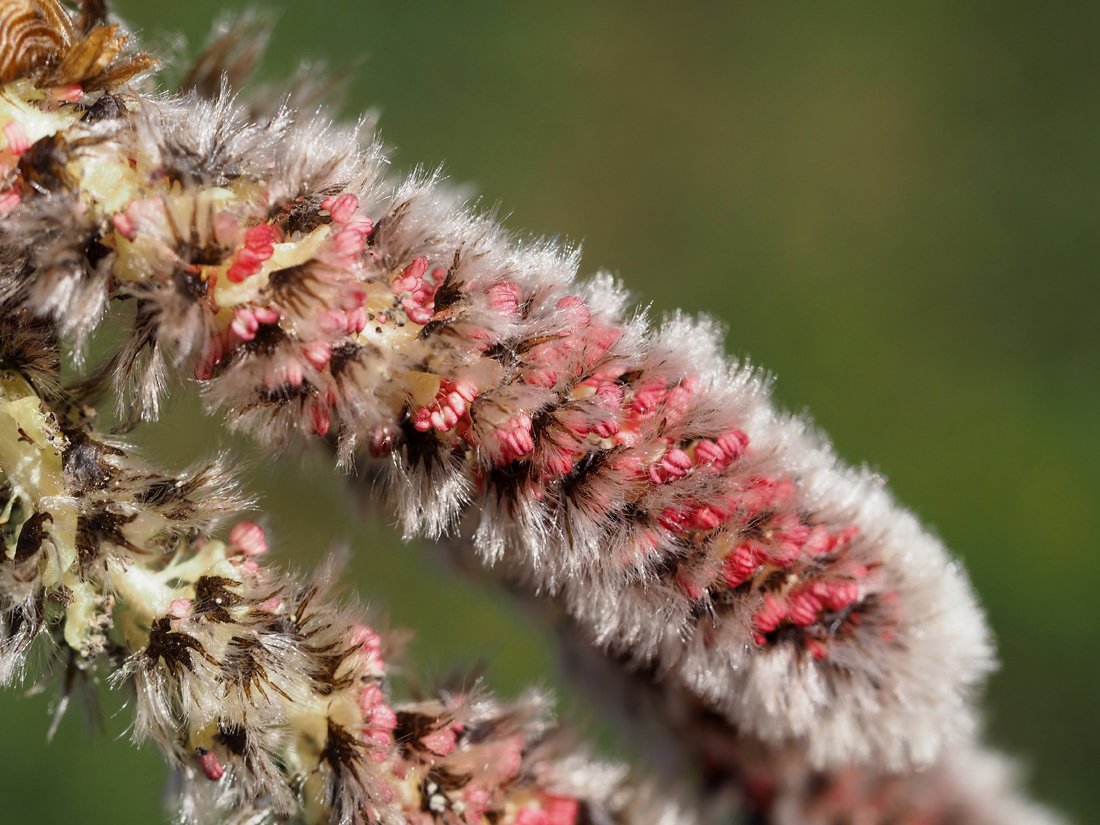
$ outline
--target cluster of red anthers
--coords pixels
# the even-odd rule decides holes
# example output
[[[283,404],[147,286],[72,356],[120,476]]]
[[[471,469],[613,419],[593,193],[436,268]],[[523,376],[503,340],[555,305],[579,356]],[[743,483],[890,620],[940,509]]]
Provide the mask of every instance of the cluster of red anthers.
[[[102,440],[72,396],[60,390],[55,337],[20,309],[0,303],[0,680],[6,683],[28,666],[30,648],[44,636],[65,653],[42,664],[69,672],[64,684],[95,668],[108,672],[111,685],[133,687],[134,739],[155,741],[178,772],[179,817],[187,823],[282,821],[352,825],[572,825],[592,821],[632,825],[667,825],[682,818],[671,805],[650,802],[614,768],[591,761],[555,734],[546,699],[531,691],[513,704],[499,703],[474,684],[437,692],[435,697],[402,703],[393,701],[386,685],[385,644],[354,605],[342,604],[331,594],[331,569],[302,582],[265,564],[269,542],[261,525],[238,516],[247,506],[231,473],[217,462],[176,477],[136,462],[121,443]],[[214,538],[226,519],[237,519],[224,543]]]
[[[860,620],[864,586],[875,565],[845,552],[861,531],[856,523],[821,520],[806,506],[795,478],[756,471],[745,422],[722,414],[713,389],[697,376],[638,361],[617,348],[627,332],[614,318],[598,313],[581,294],[550,295],[544,284],[504,280],[465,280],[464,255],[458,250],[447,267],[422,254],[394,267],[371,241],[375,222],[361,214],[355,194],[324,198],[316,215],[336,227],[309,264],[271,271],[266,288],[249,304],[235,309],[233,323],[209,349],[218,356],[199,368],[203,379],[257,355],[256,340],[268,341],[291,328],[299,342],[297,351],[273,353],[262,384],[268,395],[292,397],[306,387],[309,428],[324,436],[341,407],[356,412],[384,393],[371,384],[405,383],[404,392],[391,393],[390,419],[363,433],[375,456],[415,443],[416,449],[476,455],[471,472],[481,489],[511,496],[522,479],[523,494],[544,501],[549,490],[560,506],[572,496],[606,517],[630,512],[616,527],[633,531],[632,562],[688,556],[680,548],[708,548],[713,564],[676,566],[675,580],[688,599],[713,601],[716,591],[740,588],[760,596],[751,620],[755,644],[795,639],[816,658],[827,658],[830,641]],[[286,236],[278,223],[251,226],[227,274],[235,282],[260,273],[259,262],[271,258],[272,241]],[[424,354],[425,368],[403,377],[399,370],[369,369],[366,358],[386,359],[371,342]],[[345,377],[356,359],[362,362],[357,381]],[[894,632],[886,622],[878,631],[887,641]],[[316,301],[319,282],[332,289]],[[417,402],[425,383],[435,392]],[[879,593],[879,606],[890,601],[890,593]],[[255,237],[265,248],[253,255]]]
[[[612,319],[595,319],[587,301],[577,294],[557,298],[553,302],[553,325],[531,338],[510,340],[495,332],[528,321],[538,291],[514,281],[498,281],[482,286],[481,312],[500,316],[475,326],[459,326],[461,314],[453,309],[477,287],[459,281],[461,257],[449,268],[420,255],[384,276],[355,277],[375,224],[359,211],[358,197],[348,192],[322,200],[316,217],[337,227],[308,264],[309,274],[290,268],[271,271],[266,291],[234,310],[232,324],[207,346],[214,359],[201,363],[196,375],[207,380],[252,344],[292,327],[300,343],[296,353],[284,353],[264,375],[265,392],[293,394],[308,382],[310,428],[319,435],[328,434],[334,412],[343,405],[355,405],[374,388],[340,381],[345,361],[358,355],[364,330],[371,325],[377,338],[418,348],[452,328],[447,338],[458,366],[452,374],[419,373],[416,380],[438,387],[429,401],[395,407],[392,420],[375,427],[367,436],[376,457],[400,446],[403,421],[443,450],[476,452],[484,458],[476,472],[482,488],[522,466],[532,497],[545,498],[547,487],[575,484],[588,473],[614,475],[621,489],[595,503],[609,509],[635,505],[636,544],[648,554],[678,542],[698,546],[720,534],[719,565],[704,579],[688,573],[676,576],[682,591],[695,602],[719,588],[753,585],[765,595],[752,620],[757,645],[779,638],[776,631],[828,626],[830,632],[799,635],[814,657],[826,657],[828,641],[848,622],[857,622],[867,564],[843,561],[845,547],[859,534],[859,526],[821,524],[801,506],[795,481],[781,476],[732,473],[750,450],[750,436],[733,422],[723,431],[719,421],[708,422],[709,437],[694,432],[699,381],[693,376],[646,375],[614,349],[625,333]],[[263,223],[247,228],[225,276],[237,284],[258,273],[287,233],[279,224]],[[691,486],[707,495],[676,496],[675,484],[692,476],[708,480]],[[116,227],[141,225],[133,203],[113,218]],[[366,286],[382,283],[389,293],[371,296],[375,311],[365,310]],[[450,306],[437,307],[437,296],[446,284]],[[644,505],[658,496],[672,501],[659,509]],[[416,335],[388,336],[390,330],[408,328]],[[318,300],[317,283],[326,285],[325,300]],[[242,230],[231,222],[226,237]],[[335,352],[340,362],[329,370]]]

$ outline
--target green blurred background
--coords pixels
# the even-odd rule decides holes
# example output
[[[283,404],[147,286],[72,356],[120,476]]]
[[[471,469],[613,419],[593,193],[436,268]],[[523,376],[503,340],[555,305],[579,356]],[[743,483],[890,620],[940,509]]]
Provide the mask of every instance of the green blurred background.
[[[386,0],[297,3],[284,1],[264,76],[281,78],[306,56],[355,67],[347,114],[375,105],[399,168],[446,161],[452,180],[474,183],[488,205],[500,203],[515,229],[584,241],[586,271],[610,267],[659,313],[678,307],[712,314],[728,325],[728,349],[774,371],[782,405],[809,410],[849,461],[870,463],[967,564],[997,634],[1003,666],[988,690],[987,715],[992,741],[1028,762],[1037,794],[1084,824],[1099,807],[1100,705],[1095,699],[1100,653],[1098,524],[1100,314],[1096,305],[1100,107],[1100,4],[810,3],[771,4],[619,2],[473,3]],[[385,522],[360,524],[346,491],[321,460],[289,458],[259,471],[255,451],[235,445],[267,507],[277,557],[305,563],[341,541],[352,546],[354,587],[393,625],[416,631],[407,659],[418,679],[484,660],[491,686],[508,694],[533,681],[555,686],[554,658],[545,638],[506,607],[446,575],[431,549],[402,546]],[[152,752],[134,753],[124,739],[128,711],[109,706],[105,734],[70,713],[52,744],[45,744],[48,697],[9,694],[0,701],[2,822],[156,823],[167,820],[159,804],[164,770]],[[216,11],[239,3],[117,0],[115,6],[154,44],[173,32],[201,42]],[[186,399],[143,437],[151,456],[181,467],[229,440],[196,417],[194,400]],[[562,709],[584,726],[599,723],[580,699],[566,697]]]

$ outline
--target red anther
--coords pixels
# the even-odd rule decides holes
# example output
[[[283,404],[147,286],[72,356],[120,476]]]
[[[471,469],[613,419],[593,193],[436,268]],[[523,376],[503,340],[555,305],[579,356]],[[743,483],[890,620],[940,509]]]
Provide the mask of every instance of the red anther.
[[[740,497],[740,507],[750,517],[766,510],[779,510],[782,506],[794,493],[794,484],[786,479],[776,479],[764,477],[752,480]]]
[[[350,635],[350,643],[355,647],[359,647],[363,652],[377,656],[380,655],[382,643],[381,637],[368,626],[360,624],[357,624],[352,627]]]
[[[859,601],[861,589],[857,582],[849,580],[832,582],[827,587],[823,598],[825,606],[831,611],[839,611]]]
[[[419,741],[426,749],[439,756],[446,756],[453,752],[457,745],[457,739],[455,731],[452,727],[446,727],[432,732],[420,738]]]
[[[622,406],[624,398],[624,392],[622,386],[612,380],[599,383],[594,397],[601,407],[611,410],[620,410]]]
[[[723,566],[722,575],[729,586],[736,587],[742,584],[753,576],[762,562],[762,553],[750,542],[744,542],[736,547],[726,559]]]
[[[701,439],[695,446],[695,455],[698,462],[702,464],[708,464],[719,470],[724,470],[742,456],[748,444],[748,436],[740,430],[734,430],[720,435],[716,440]]]
[[[695,444],[694,453],[697,462],[703,465],[716,465],[721,466],[721,463],[725,461],[725,451],[715,442],[704,439],[702,439]]]
[[[361,229],[348,224],[331,237],[336,256],[333,262],[338,266],[351,266],[364,251],[366,247],[366,236],[370,232],[364,233]]]
[[[446,270],[438,266],[429,276],[425,277],[428,270],[428,259],[422,256],[417,258],[404,269],[401,275],[393,280],[392,285],[395,294],[402,296],[401,305],[409,319],[414,323],[425,324],[430,322],[434,314],[434,296],[438,286],[446,276]]]
[[[503,282],[492,285],[487,291],[490,307],[498,313],[512,315],[518,313],[520,304],[521,292],[517,284],[510,282]]]
[[[689,455],[679,448],[672,448],[666,452],[660,460],[648,468],[647,473],[651,481],[655,484],[662,484],[670,480],[686,476],[692,465],[692,461]]]
[[[7,123],[3,128],[3,133],[6,140],[6,148],[8,152],[17,157],[27,152],[31,146],[31,142],[28,137],[24,128],[20,122],[13,120]]]
[[[484,817],[491,807],[492,797],[489,791],[471,782],[464,787],[461,792],[466,812],[465,823],[479,823],[484,821]]]
[[[538,808],[526,807],[517,812],[513,821],[513,825],[551,825],[549,815],[545,810]]]
[[[327,405],[322,402],[314,401],[310,408],[310,419],[312,431],[317,435],[323,437],[328,434],[331,424],[330,412]]]
[[[833,547],[835,543],[834,537],[830,534],[827,528],[821,525],[815,525],[811,530],[803,546],[803,552],[808,555],[813,556],[821,555],[830,551]]]
[[[358,235],[363,239],[364,243],[373,230],[374,226],[372,219],[365,215],[356,214],[351,217],[344,226],[343,231],[352,232]]]
[[[279,373],[290,386],[297,387],[301,386],[304,381],[304,373],[301,364],[295,359],[288,359],[283,366]]]
[[[324,369],[331,360],[332,348],[328,342],[322,341],[312,341],[303,345],[302,350],[302,354],[305,359],[315,370],[320,371]]]
[[[189,617],[191,613],[192,603],[190,599],[183,598],[173,599],[169,604],[167,611],[167,615],[171,616],[178,619],[184,619]]]
[[[245,232],[242,248],[237,252],[233,263],[225,273],[230,282],[239,283],[261,271],[264,262],[271,258],[274,253],[274,244],[282,239],[281,230],[273,224],[261,224],[248,228]]]
[[[448,431],[454,428],[458,421],[460,416],[457,410],[450,406],[442,406],[438,409],[430,414],[430,421],[433,427],[442,432]]]
[[[247,250],[242,250],[238,255],[236,261],[229,268],[226,273],[228,280],[234,283],[239,283],[260,271],[261,263]]]
[[[257,321],[261,324],[272,324],[276,323],[280,320],[281,316],[280,312],[276,309],[268,307],[257,307],[252,310]]]
[[[238,276],[236,279],[231,275],[229,279],[238,282],[258,270],[265,259],[259,251],[244,247],[236,254],[236,263],[234,267]]]
[[[535,368],[524,373],[522,379],[527,385],[541,387],[547,389],[553,389],[557,384],[559,375],[557,370],[546,368]]]
[[[384,703],[380,703],[372,709],[369,720],[369,729],[376,730],[392,731],[396,728],[398,720],[394,710]]]
[[[824,660],[827,656],[827,650],[824,644],[819,640],[812,638],[806,638],[804,642],[806,649],[814,659],[819,661]]]
[[[79,102],[83,97],[83,90],[81,86],[77,84],[69,84],[71,85],[57,86],[52,88],[50,94],[53,99],[60,102],[75,103]]]
[[[202,771],[207,778],[212,781],[218,781],[224,776],[225,770],[215,752],[199,747],[196,751]]]
[[[803,587],[795,590],[788,596],[788,615],[791,622],[798,626],[808,626],[816,622],[824,606],[822,599],[814,592],[813,587]]]
[[[683,509],[667,508],[660,515],[658,519],[659,525],[670,532],[676,533],[680,533],[685,531],[692,515]]]
[[[705,591],[699,584],[688,579],[682,573],[678,573],[675,578],[676,585],[685,596],[694,602],[701,599]]]
[[[235,311],[233,320],[230,325],[231,331],[243,341],[250,341],[254,339],[259,328],[260,323],[255,312],[251,309],[242,307]]]
[[[717,443],[731,462],[736,460],[742,456],[750,443],[749,436],[744,432],[738,429],[734,429],[718,437]]]
[[[344,332],[348,326],[348,316],[342,311],[334,309],[327,309],[322,313],[318,319],[318,326],[324,334],[332,336]],[[379,319],[379,323],[385,323],[385,320]]]
[[[355,214],[358,210],[359,206],[358,198],[352,194],[344,194],[337,196],[331,196],[324,199],[321,203],[321,208],[327,211],[335,223],[340,224],[347,223]]]
[[[587,327],[591,322],[591,313],[585,302],[579,296],[566,296],[558,301],[556,305],[558,309],[563,310],[567,322],[573,331],[583,327]]]
[[[589,327],[585,352],[585,368],[590,369],[596,365],[621,338],[624,330],[615,326]]]
[[[360,709],[363,714],[364,718],[369,719],[375,708],[384,703],[384,695],[378,685],[372,682],[364,686],[357,696],[357,703]]]
[[[858,537],[861,529],[856,525],[848,525],[833,536],[833,545],[830,549],[834,551],[842,550]]]
[[[442,433],[454,429],[462,417],[466,414],[469,404],[476,398],[478,391],[477,386],[471,381],[464,379],[454,381],[440,378],[440,386],[432,403],[413,412],[412,417],[413,425],[418,431],[425,432],[434,428]]]
[[[414,428],[419,432],[427,432],[433,428],[432,417],[432,410],[428,407],[420,407],[412,413],[411,418]]]
[[[693,511],[692,516],[692,526],[701,530],[714,530],[723,524],[729,515],[713,504],[704,504]]]
[[[458,379],[452,384],[453,392],[468,402],[473,402],[478,394],[478,386],[471,381],[464,379]]]
[[[681,416],[688,408],[693,391],[693,382],[689,379],[685,379],[669,390],[666,401],[666,406],[667,412],[677,417]]]
[[[542,470],[548,475],[557,477],[566,475],[573,469],[575,462],[581,453],[577,451],[559,443],[548,444],[542,449],[539,462]]]
[[[532,432],[532,421],[526,413],[518,413],[510,418],[503,427],[496,429],[495,434],[500,443],[501,451],[501,463],[507,463],[530,454],[534,448],[534,442]]]
[[[424,325],[429,323],[432,319],[434,315],[434,311],[419,304],[414,298],[406,298],[402,300],[402,306],[405,310],[408,317],[413,323]]]
[[[17,189],[10,188],[0,193],[0,217],[6,217],[18,207],[21,201],[21,197]]]
[[[136,239],[137,231],[134,221],[124,210],[112,216],[111,220],[114,227],[123,237],[130,241]]]
[[[770,594],[765,594],[763,606],[753,615],[753,625],[758,634],[766,634],[774,631],[787,616],[787,606]]]
[[[416,258],[402,270],[401,275],[394,279],[392,285],[396,293],[413,292],[421,282],[422,278],[429,268],[429,262],[427,257],[421,256]]]
[[[260,224],[248,228],[245,232],[243,247],[261,256],[264,261],[274,253],[274,245],[283,239],[282,229],[273,224]]]
[[[542,805],[548,816],[547,825],[576,825],[579,817],[580,807],[577,800],[570,797],[547,795],[542,798]]]
[[[347,312],[346,319],[346,332],[351,335],[357,335],[365,329],[368,321],[368,314],[364,306],[359,306]]]
[[[801,522],[798,516],[794,514],[786,514],[775,519],[772,523],[771,528],[773,532],[772,540],[774,544],[772,555],[781,566],[785,566],[797,560],[801,554],[802,549],[811,534],[811,528]]]
[[[630,409],[640,417],[645,417],[654,413],[667,398],[669,390],[666,383],[658,379],[652,379],[636,387]]]
[[[396,442],[397,434],[393,428],[387,425],[383,425],[376,428],[371,434],[369,441],[369,449],[371,456],[378,458],[390,455]]]
[[[609,439],[614,438],[619,432],[619,422],[612,419],[608,419],[597,424],[594,431],[600,438]]]
[[[265,554],[268,550],[264,528],[250,520],[243,520],[236,523],[229,533],[230,550],[235,550],[248,557],[257,557]]]

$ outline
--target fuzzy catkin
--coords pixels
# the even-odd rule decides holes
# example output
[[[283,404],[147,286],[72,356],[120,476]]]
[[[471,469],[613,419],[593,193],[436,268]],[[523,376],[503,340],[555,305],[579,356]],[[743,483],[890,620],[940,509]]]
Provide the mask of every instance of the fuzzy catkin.
[[[698,810],[711,813],[736,808],[752,825],[1068,825],[1059,814],[1026,798],[1018,766],[1010,759],[976,741],[946,750],[921,770],[891,771],[880,765],[853,763],[820,769],[809,760],[804,749],[794,746],[771,746],[732,727],[689,692],[654,680],[651,671],[631,671],[621,662],[584,643],[567,618],[541,609],[541,620],[556,626],[564,662],[572,682],[584,687],[603,709],[602,718],[616,724],[624,738],[658,773],[672,780],[693,775],[699,780]],[[528,608],[537,605],[525,594],[517,594]]]
[[[359,608],[333,598],[333,568],[302,581],[261,563],[267,547],[262,528],[248,520],[238,521],[224,541],[215,538],[220,526],[250,505],[221,460],[176,477],[135,461],[125,445],[96,433],[86,410],[56,388],[55,338],[49,328],[0,303],[0,684],[24,676],[31,648],[49,649],[47,669],[66,672],[65,685],[97,670],[134,693],[134,740],[155,742],[175,770],[177,817],[184,823],[328,822],[337,825],[452,823],[456,825],[568,825],[588,821],[666,825],[690,820],[690,815],[626,782],[622,770],[587,759],[555,734],[546,697],[532,691],[513,704],[500,703],[475,686],[442,691],[432,699],[396,704],[385,689],[385,642],[363,622]]]
[[[286,108],[256,118],[228,95],[157,97],[126,85],[99,91],[104,71],[125,73],[126,52],[117,51],[87,78],[66,75],[60,88],[49,62],[28,65],[0,89],[0,295],[49,321],[79,349],[114,299],[129,298],[135,314],[127,340],[104,369],[134,421],[155,417],[170,380],[194,375],[210,404],[237,428],[277,447],[320,436],[333,441],[344,465],[380,461],[389,495],[408,536],[439,537],[469,518],[480,558],[564,604],[588,639],[702,701],[738,729],[770,743],[798,745],[817,766],[873,759],[895,768],[931,762],[946,743],[966,740],[973,728],[972,694],[992,666],[984,619],[960,567],[869,472],[845,467],[804,419],[777,411],[760,372],[727,359],[714,323],[676,316],[657,325],[631,307],[628,294],[607,274],[577,282],[578,254],[546,241],[521,242],[451,197],[433,174],[392,182],[381,147],[362,134]]]

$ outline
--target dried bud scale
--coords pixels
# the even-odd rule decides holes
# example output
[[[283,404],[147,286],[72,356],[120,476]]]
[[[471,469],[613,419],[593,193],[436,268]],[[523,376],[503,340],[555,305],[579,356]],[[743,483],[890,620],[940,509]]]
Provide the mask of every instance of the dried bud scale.
[[[210,534],[247,507],[231,475],[216,463],[180,477],[170,477],[137,463],[120,444],[106,442],[59,407],[46,404],[22,370],[38,356],[30,345],[24,359],[9,345],[0,377],[0,613],[0,674],[7,682],[23,671],[25,653],[37,637],[46,636],[72,653],[63,668],[109,668],[113,686],[132,685],[135,695],[135,740],[156,742],[180,776],[180,811],[183,822],[326,821],[336,823],[574,824],[589,816],[624,823],[670,823],[682,816],[668,806],[642,809],[639,793],[624,782],[622,772],[567,753],[555,742],[545,699],[534,692],[507,706],[478,691],[440,693],[437,699],[394,705],[385,688],[384,644],[351,607],[333,602],[330,572],[301,582],[261,564],[267,541],[255,521],[237,520],[224,544]]]

